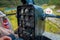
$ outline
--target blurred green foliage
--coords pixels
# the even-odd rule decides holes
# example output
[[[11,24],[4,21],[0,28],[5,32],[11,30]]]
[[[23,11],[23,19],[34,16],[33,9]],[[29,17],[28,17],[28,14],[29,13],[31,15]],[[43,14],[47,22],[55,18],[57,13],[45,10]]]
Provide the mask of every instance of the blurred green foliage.
[[[49,2],[49,0],[34,0],[35,2],[35,4],[39,5],[48,4]]]
[[[19,0],[0,0],[0,7],[15,7],[21,4],[21,1]]]
[[[60,0],[49,0],[49,4],[54,5],[52,4],[59,6],[60,6]]]
[[[21,4],[21,0],[0,0],[0,7],[16,7]],[[37,5],[47,4],[51,5],[55,5],[60,6],[60,0],[34,0]]]

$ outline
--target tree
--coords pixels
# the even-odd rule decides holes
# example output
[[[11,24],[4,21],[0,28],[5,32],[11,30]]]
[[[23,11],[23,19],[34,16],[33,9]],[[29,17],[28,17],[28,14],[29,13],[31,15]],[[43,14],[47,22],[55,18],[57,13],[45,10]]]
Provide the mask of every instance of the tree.
[[[58,6],[60,6],[60,0],[50,0],[49,3],[50,4]]]
[[[49,0],[34,0],[37,5],[39,5],[48,4],[49,2]]]
[[[16,7],[21,4],[21,1],[19,0],[0,0],[0,7],[11,7],[12,6]]]

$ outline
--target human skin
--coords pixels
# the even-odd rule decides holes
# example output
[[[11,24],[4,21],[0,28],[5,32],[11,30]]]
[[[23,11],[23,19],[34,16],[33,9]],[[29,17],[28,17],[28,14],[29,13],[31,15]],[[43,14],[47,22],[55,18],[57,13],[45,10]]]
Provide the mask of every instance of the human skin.
[[[14,34],[14,32],[12,30],[3,28],[4,27],[0,27],[1,34],[4,36],[0,37],[0,40],[13,40],[8,36],[6,35]],[[0,36],[1,36],[1,35],[0,34]]]
[[[14,33],[12,30],[1,27],[0,26],[0,31],[5,35],[15,34]]]
[[[4,36],[0,38],[0,40],[13,40],[11,38],[7,36]]]

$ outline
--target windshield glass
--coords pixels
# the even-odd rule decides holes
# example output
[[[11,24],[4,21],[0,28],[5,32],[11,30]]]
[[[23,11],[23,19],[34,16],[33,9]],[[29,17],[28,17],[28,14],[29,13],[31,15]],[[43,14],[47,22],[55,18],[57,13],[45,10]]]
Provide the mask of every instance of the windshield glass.
[[[60,4],[59,0],[58,1],[56,0],[34,0],[36,5],[40,6],[44,9],[48,9],[48,8],[52,10],[54,12],[51,14],[58,15],[60,16]],[[59,29],[60,25],[60,19],[59,18],[55,18],[51,17],[51,18],[48,17],[45,21],[45,27],[46,29],[44,30],[55,34],[60,34],[60,27]],[[41,26],[40,23],[39,25]],[[48,36],[48,35],[47,34],[47,36]]]

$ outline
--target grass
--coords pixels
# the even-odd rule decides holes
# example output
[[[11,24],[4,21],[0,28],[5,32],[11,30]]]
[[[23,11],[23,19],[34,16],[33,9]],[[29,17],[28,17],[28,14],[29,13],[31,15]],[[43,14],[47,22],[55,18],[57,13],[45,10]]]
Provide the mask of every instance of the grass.
[[[46,19],[45,27],[45,31],[49,32],[54,33],[60,32],[60,29],[56,27],[58,26],[54,25],[57,23],[53,23],[47,20]],[[57,15],[60,15],[60,13],[56,12],[58,9],[53,9],[53,13]],[[50,6],[44,6],[43,4],[42,8],[45,9],[49,7]],[[59,20],[60,20],[60,19],[59,18]]]
[[[45,31],[55,33],[59,32],[60,29],[53,23],[47,20],[46,22]]]
[[[17,21],[16,15],[12,15],[14,16],[8,16],[9,19],[12,25],[13,30],[16,30],[18,28]]]

